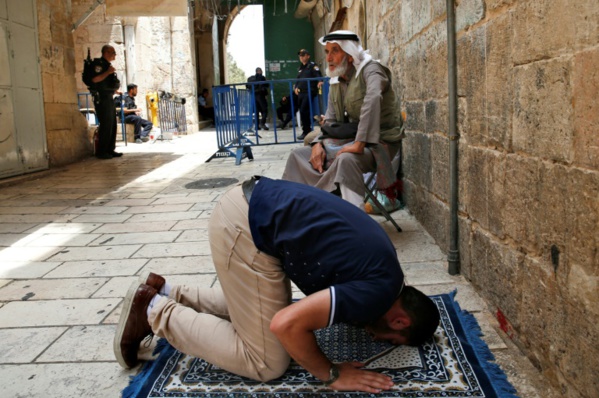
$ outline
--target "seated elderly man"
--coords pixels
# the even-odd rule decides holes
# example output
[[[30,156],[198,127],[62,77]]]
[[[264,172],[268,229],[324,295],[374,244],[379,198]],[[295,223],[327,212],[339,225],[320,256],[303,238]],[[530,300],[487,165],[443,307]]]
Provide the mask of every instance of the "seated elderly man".
[[[331,77],[327,111],[324,120],[323,131],[338,124],[344,124],[344,133],[340,135],[322,134],[313,140],[310,146],[294,149],[288,159],[282,179],[307,184],[331,192],[339,190],[342,198],[359,207],[364,208],[365,187],[363,181],[363,173],[377,171],[377,188],[392,196],[395,187],[396,179],[391,166],[391,160],[398,151],[402,133],[400,112],[391,83],[391,74],[389,69],[373,59],[361,46],[359,37],[353,32],[339,30],[324,36],[318,41],[324,46],[328,65],[327,76]],[[347,131],[355,131],[355,136],[347,137]],[[329,133],[340,129],[329,129]]]

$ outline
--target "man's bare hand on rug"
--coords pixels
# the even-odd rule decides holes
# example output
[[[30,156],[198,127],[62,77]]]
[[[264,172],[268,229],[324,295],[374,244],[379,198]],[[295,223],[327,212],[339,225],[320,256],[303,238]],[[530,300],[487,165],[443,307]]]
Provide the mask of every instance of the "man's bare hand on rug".
[[[339,371],[339,378],[329,386],[338,391],[360,391],[372,393],[380,393],[381,391],[388,390],[394,385],[390,377],[379,373],[360,369],[365,364],[358,362],[346,362],[338,365]]]

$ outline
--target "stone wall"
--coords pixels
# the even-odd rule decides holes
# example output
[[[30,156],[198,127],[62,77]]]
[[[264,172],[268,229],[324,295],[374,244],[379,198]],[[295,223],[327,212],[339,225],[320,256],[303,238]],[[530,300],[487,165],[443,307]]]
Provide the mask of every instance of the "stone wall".
[[[196,132],[198,124],[197,97],[194,58],[193,40],[188,17],[129,17],[125,18],[111,16],[106,13],[105,5],[100,5],[86,21],[77,28],[73,34],[75,39],[75,74],[78,91],[87,91],[80,78],[84,59],[87,55],[87,48],[91,48],[92,58],[101,57],[101,49],[104,44],[114,45],[117,55],[113,64],[122,83],[121,90],[125,93],[127,83],[134,83],[138,85],[137,105],[143,109],[142,117],[149,118],[145,99],[146,93],[158,91],[168,91],[186,99],[187,132]],[[89,8],[93,2],[89,0],[72,0],[72,22],[77,21]],[[125,41],[125,29],[127,25],[132,27],[132,34]],[[126,48],[133,49],[133,56],[128,62]],[[135,76],[135,81],[128,82],[127,77]],[[128,42],[132,38],[133,46]]]
[[[566,397],[592,397],[599,389],[599,96],[599,3],[595,0],[456,0],[459,114],[459,233],[461,272],[477,288],[507,327],[511,327],[513,339]],[[438,0],[368,0],[351,2],[345,28],[360,32],[366,20],[365,47],[390,67],[407,116],[407,137],[404,142],[405,198],[410,209],[442,247],[448,249],[449,174],[446,1]],[[332,19],[324,18],[326,30]]]
[[[37,9],[39,36],[40,62],[44,100],[45,123],[48,149],[51,167],[68,164],[92,154],[93,148],[88,138],[86,118],[80,113],[77,103],[77,84],[75,78],[75,65],[76,59],[70,19],[71,14],[70,1],[64,0],[37,0]]]

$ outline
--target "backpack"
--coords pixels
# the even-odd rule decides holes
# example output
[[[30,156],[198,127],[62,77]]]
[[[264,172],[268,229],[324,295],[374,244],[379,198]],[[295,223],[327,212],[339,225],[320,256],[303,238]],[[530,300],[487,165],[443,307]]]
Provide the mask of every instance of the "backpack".
[[[82,76],[82,80],[87,87],[90,88],[94,86],[93,78],[95,74],[93,66],[93,61],[90,54],[90,49],[88,46],[88,52],[86,60],[85,58],[84,60]]]

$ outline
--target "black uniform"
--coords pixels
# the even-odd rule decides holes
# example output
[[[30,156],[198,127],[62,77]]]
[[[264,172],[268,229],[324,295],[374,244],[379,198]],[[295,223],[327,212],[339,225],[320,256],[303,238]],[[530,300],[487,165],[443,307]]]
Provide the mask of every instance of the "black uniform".
[[[152,122],[144,119],[134,113],[125,114],[125,122],[134,125],[134,138],[136,139],[143,138],[148,136],[153,127]],[[124,109],[137,109],[137,106],[135,102],[135,98],[130,96],[127,93],[123,98],[123,103]]]
[[[96,113],[99,123],[99,144],[95,155],[99,157],[106,156],[112,156],[115,151],[116,143],[116,112],[113,97],[114,93],[120,87],[120,83],[115,73],[107,77],[102,81],[94,84],[90,89],[93,96]],[[94,78],[103,73],[112,65],[104,57],[93,59]]]
[[[318,96],[318,81],[314,80],[315,81],[300,81],[296,83],[295,88],[299,89],[298,98],[298,105],[300,113],[302,126],[302,134],[301,138],[311,132],[312,128],[312,116],[310,108],[310,104],[314,97]],[[306,64],[302,64],[298,70],[297,78],[300,79],[322,77],[321,73],[318,67],[315,63],[310,61]],[[310,93],[308,90],[308,83],[310,83]]]
[[[291,122],[292,118],[291,101],[289,97],[285,96],[280,100],[280,105],[277,109],[277,115],[282,124],[280,125],[283,130],[289,122]]]
[[[268,129],[265,125],[268,113],[268,107],[266,98],[268,95],[268,84],[261,84],[257,85],[254,85],[255,105],[256,109],[255,113],[260,125],[258,125],[264,129]],[[266,81],[265,76],[261,75],[254,75],[249,77],[247,82],[253,82]],[[251,90],[251,86],[247,85],[248,89]],[[259,113],[262,116],[259,119]]]

